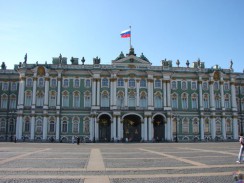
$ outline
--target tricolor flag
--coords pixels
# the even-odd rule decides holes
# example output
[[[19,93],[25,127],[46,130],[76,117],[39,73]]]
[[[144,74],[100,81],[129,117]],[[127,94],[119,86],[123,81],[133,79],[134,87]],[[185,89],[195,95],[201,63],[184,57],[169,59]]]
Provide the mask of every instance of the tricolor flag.
[[[131,31],[129,28],[128,30],[122,31],[120,35],[121,35],[121,38],[127,38],[131,37]]]

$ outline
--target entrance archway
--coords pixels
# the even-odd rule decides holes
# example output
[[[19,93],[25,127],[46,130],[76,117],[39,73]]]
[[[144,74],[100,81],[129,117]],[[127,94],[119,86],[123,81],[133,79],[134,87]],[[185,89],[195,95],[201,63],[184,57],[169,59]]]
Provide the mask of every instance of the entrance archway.
[[[107,115],[102,115],[99,119],[99,141],[102,142],[110,142],[111,132],[111,124],[110,117]]]
[[[123,133],[124,140],[128,139],[127,140],[130,142],[140,142],[141,138],[141,120],[139,116],[133,115],[129,115],[124,117],[123,126],[124,135]]]
[[[165,139],[165,124],[163,116],[159,115],[158,115],[154,117],[153,125],[154,129],[154,138],[156,142],[164,141]]]

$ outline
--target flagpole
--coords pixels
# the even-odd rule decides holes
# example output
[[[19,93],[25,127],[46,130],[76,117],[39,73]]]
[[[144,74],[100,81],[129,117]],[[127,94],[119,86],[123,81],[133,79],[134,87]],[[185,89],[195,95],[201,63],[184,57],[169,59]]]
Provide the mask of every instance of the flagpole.
[[[129,26],[130,30],[130,48],[132,48],[131,43],[132,32],[131,31],[131,26]]]

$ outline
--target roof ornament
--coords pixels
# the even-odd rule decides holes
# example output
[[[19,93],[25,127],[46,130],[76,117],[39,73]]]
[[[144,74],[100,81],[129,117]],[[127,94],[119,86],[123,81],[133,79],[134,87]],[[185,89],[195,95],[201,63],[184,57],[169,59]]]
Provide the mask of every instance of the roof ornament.
[[[231,59],[230,64],[230,70],[234,69],[233,68],[233,61]]]
[[[189,64],[190,64],[188,59],[186,62],[187,68],[189,68]]]
[[[178,58],[176,62],[177,66],[178,68],[180,64],[180,63],[179,59]]]
[[[83,66],[85,62],[85,58],[83,56],[81,60]]]
[[[26,52],[24,59],[24,64],[28,63],[27,62],[27,54]]]

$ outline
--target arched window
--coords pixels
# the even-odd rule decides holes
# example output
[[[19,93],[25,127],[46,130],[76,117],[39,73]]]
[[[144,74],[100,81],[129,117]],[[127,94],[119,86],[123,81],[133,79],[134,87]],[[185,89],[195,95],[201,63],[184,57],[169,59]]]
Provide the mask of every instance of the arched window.
[[[101,98],[101,107],[109,107],[109,93],[107,91],[103,91],[101,95],[102,95]]]
[[[209,98],[208,94],[204,94],[203,97],[203,107],[206,109],[210,108],[209,107]]]
[[[205,133],[209,133],[210,131],[210,123],[208,118],[207,117],[204,121],[204,131]]]
[[[225,82],[224,85],[224,90],[228,91],[229,89],[229,83]]]
[[[108,87],[109,86],[108,81],[108,79],[107,78],[103,78],[102,81],[102,87]]]
[[[64,80],[63,78],[63,87],[66,87],[66,89],[69,85],[69,81],[66,77]]]
[[[198,99],[197,94],[193,93],[195,94],[192,94],[191,100],[192,98],[192,109],[197,109],[198,108],[198,104],[197,103]]]
[[[1,97],[1,108],[6,109],[7,109],[8,97],[6,94],[3,94]]]
[[[44,102],[44,96],[43,91],[37,91],[36,98],[36,106],[43,106]]]
[[[65,116],[62,121],[61,131],[64,133],[67,133],[68,131],[68,120]]]
[[[42,119],[40,118],[39,117],[36,121],[36,133],[38,133],[38,134],[42,133]]]
[[[49,106],[51,107],[55,107],[56,105],[56,91],[50,91],[49,98]]]
[[[176,90],[177,88],[177,82],[176,81],[172,81],[171,84],[171,89]]]
[[[215,107],[216,109],[220,109],[221,107],[221,100],[220,96],[216,94],[215,97]]]
[[[203,82],[202,89],[204,90],[208,90],[208,83],[207,82]]]
[[[56,79],[54,78],[52,78],[50,83],[52,88],[56,87],[57,83],[56,85]]]
[[[230,95],[229,94],[225,94],[225,98],[224,103],[226,109],[230,109],[231,108],[230,101]]]
[[[84,95],[84,106],[85,108],[88,107],[86,108],[91,107],[91,95],[90,91],[86,91]]]
[[[69,93],[66,91],[65,90],[62,94],[62,102],[63,100],[62,106],[65,107],[69,107]]]
[[[232,131],[231,120],[228,118],[227,117],[226,124],[226,131],[227,133],[231,133]]]
[[[31,106],[32,102],[32,92],[30,91],[25,91],[25,106]]]
[[[147,99],[146,95],[148,95],[144,92],[141,92],[140,97],[140,107],[142,108],[146,108],[147,106]]]
[[[78,91],[74,91],[73,94],[73,107],[75,108],[79,108],[80,106],[80,92]]]
[[[189,132],[189,122],[187,118],[184,118],[182,124],[182,131],[184,134],[188,134]]]
[[[14,91],[18,90],[17,89],[17,85],[16,82],[12,82],[11,86],[11,90]]]
[[[161,82],[158,78],[156,81],[155,79],[155,88],[161,88]]]
[[[86,88],[91,87],[91,83],[90,79],[86,79],[85,82],[85,87],[88,87]]]
[[[25,118],[24,127],[24,132],[30,132],[30,118],[28,117]]]
[[[219,88],[219,83],[218,82],[214,82],[213,88],[215,89],[213,90],[218,90]]]
[[[74,117],[72,124],[72,132],[75,133],[79,133],[79,121],[80,121],[78,117]]]
[[[182,100],[182,109],[187,109],[188,107],[188,97],[186,93],[183,93],[181,98]]]
[[[32,78],[27,78],[26,87],[32,87],[33,83],[33,82]]]
[[[199,132],[199,122],[197,118],[194,118],[193,121],[193,132],[194,134],[198,134]]]
[[[219,119],[217,119],[216,122],[216,133],[219,134],[221,133],[221,123]]]
[[[124,93],[121,91],[119,91],[117,95],[117,106],[120,107],[124,107]]]
[[[128,106],[131,107],[135,107],[136,105],[135,93],[132,91],[129,93],[129,101]]]
[[[197,89],[197,85],[196,81],[192,81],[191,84],[191,88],[192,90],[196,90]]]
[[[80,84],[78,83],[80,83],[79,79],[76,78],[74,81],[74,87],[77,88],[78,88]]]
[[[83,121],[83,133],[85,134],[89,134],[90,132],[89,127],[90,129],[89,124],[89,118],[84,118]]]
[[[175,94],[172,94],[171,98],[172,96],[172,108],[176,109],[177,107],[178,109],[178,104],[177,100],[178,100],[177,94],[173,93]]]
[[[54,133],[55,131],[55,119],[53,117],[50,119],[49,126],[49,131],[50,133]]]
[[[162,99],[162,94],[160,92],[156,92],[154,96],[154,107],[157,108],[162,108],[163,104],[162,106],[163,102]]]
[[[186,81],[182,81],[181,85],[182,83],[182,90],[187,90],[187,82]]]
[[[43,79],[42,77],[38,79],[38,87],[44,87],[44,77]]]
[[[15,95],[11,95],[10,98],[10,107],[9,105],[10,109],[15,109],[16,107],[16,100],[17,100]]]

